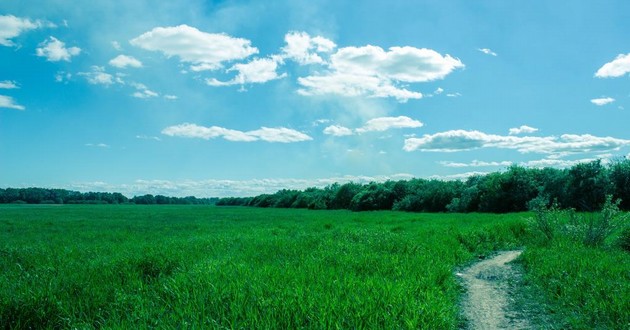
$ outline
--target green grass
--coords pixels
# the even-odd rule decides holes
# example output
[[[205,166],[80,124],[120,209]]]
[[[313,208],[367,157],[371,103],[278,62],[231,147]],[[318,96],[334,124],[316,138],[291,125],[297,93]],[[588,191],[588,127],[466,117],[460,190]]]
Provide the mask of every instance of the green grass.
[[[321,211],[193,206],[48,206],[0,205],[0,328],[259,328],[454,329],[460,326],[458,301],[461,291],[453,274],[456,269],[491,251],[526,246],[523,261],[527,282],[545,294],[535,295],[551,311],[557,328],[625,328],[629,323],[630,267],[628,253],[611,247],[589,248],[562,241],[542,245],[527,227],[525,219],[529,214],[490,215],[486,214],[418,214],[394,212],[375,212]]]
[[[345,211],[320,211],[179,206],[1,206],[0,214],[0,324],[17,328],[181,327],[244,328],[454,328],[458,326],[457,299],[460,292],[452,271],[481,253],[517,246],[524,227],[520,216],[417,214],[389,212],[352,213]]]

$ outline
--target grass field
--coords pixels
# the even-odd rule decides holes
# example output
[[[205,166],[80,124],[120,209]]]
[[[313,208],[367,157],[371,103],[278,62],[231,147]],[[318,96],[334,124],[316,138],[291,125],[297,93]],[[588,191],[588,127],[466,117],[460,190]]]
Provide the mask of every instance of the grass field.
[[[457,303],[460,293],[453,271],[491,251],[526,246],[522,262],[528,273],[528,283],[548,293],[539,297],[555,312],[554,321],[561,325],[590,324],[621,328],[629,324],[630,266],[628,254],[615,249],[577,250],[560,244],[528,244],[535,241],[524,220],[527,214],[490,215],[486,214],[420,214],[389,212],[320,211],[192,206],[8,206],[0,206],[0,324],[7,328],[329,328],[387,329],[402,328],[454,329],[460,326]],[[566,277],[573,272],[586,284],[576,289]],[[587,253],[584,267],[575,264],[575,254]],[[615,301],[610,302],[607,290],[614,290]],[[597,282],[587,276],[599,275]],[[563,273],[559,269],[574,265]],[[590,314],[583,310],[598,309]]]

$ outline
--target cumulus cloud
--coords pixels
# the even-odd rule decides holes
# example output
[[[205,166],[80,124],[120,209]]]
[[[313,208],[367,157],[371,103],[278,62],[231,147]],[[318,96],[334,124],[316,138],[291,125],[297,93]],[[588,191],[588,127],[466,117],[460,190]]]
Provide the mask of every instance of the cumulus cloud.
[[[487,134],[479,131],[453,130],[424,136],[420,138],[409,138],[405,140],[404,151],[413,151],[454,152],[485,148],[514,149],[521,153],[537,153],[561,155],[590,152],[602,152],[615,151],[630,144],[630,140],[619,139],[611,137],[599,137],[587,134],[582,135],[564,134],[559,137],[554,136],[544,137],[534,137],[528,136],[522,137]]]
[[[112,66],[123,69],[129,67],[136,68],[140,68],[143,66],[142,62],[131,56],[123,55],[119,55],[108,62]]]
[[[286,34],[285,39],[286,46],[282,47],[282,54],[283,58],[291,59],[302,65],[311,64],[321,64],[326,61],[317,53],[330,53],[336,48],[336,44],[330,40],[320,36],[312,37],[307,32],[297,32],[293,31]]]
[[[244,59],[254,54],[258,53],[258,49],[251,46],[251,41],[245,39],[232,37],[226,34],[207,33],[186,25],[180,25],[173,27],[157,27],[131,40],[130,43],[134,46],[138,47],[151,51],[158,51],[169,57],[178,57],[182,63],[190,63],[192,71],[213,70],[221,68],[225,62]]]
[[[116,77],[106,72],[104,67],[96,66],[92,66],[90,72],[79,72],[78,75],[80,76],[84,76],[90,84],[99,85],[103,85],[107,86],[111,85],[115,83],[122,83],[121,77]]]
[[[624,75],[630,72],[630,53],[626,54],[620,54],[612,61],[605,64],[595,73],[595,77],[600,78],[604,78],[619,77]]]
[[[330,69],[327,73],[298,78],[298,83],[303,87],[297,91],[303,95],[316,95],[333,94],[346,96],[393,97],[402,102],[412,99],[422,98],[422,93],[410,91],[400,86],[400,83],[411,83],[424,82],[442,79],[456,69],[465,67],[461,61],[448,55],[443,56],[432,49],[409,47],[392,47],[386,51],[380,47],[368,45],[363,47],[349,47],[341,48],[331,56],[329,65]]]
[[[535,128],[525,125],[523,125],[517,128],[510,128],[509,131],[509,135],[517,135],[525,133],[527,134],[537,132],[538,130],[539,129]]]
[[[0,81],[0,89],[18,89],[19,87],[15,81],[12,81],[6,80],[4,81]]]
[[[249,142],[260,141],[286,143],[300,142],[312,140],[311,137],[301,132],[291,129],[282,127],[276,128],[271,128],[263,127],[257,130],[249,131],[245,132],[216,126],[206,127],[188,123],[168,127],[162,130],[162,134],[170,136],[193,138],[199,138],[207,140],[221,137],[226,140],[237,142]]]
[[[27,31],[44,27],[55,27],[55,25],[51,23],[45,22],[39,20],[33,21],[27,18],[22,18],[11,15],[0,15],[0,45],[10,47],[17,46],[11,39],[17,37],[23,33]]]
[[[490,49],[488,48],[480,48],[477,50],[487,55],[496,56],[497,56],[497,53],[496,53]]]
[[[603,106],[607,104],[612,103],[616,100],[615,99],[610,97],[605,97],[601,98],[591,99],[590,102],[598,106]]]
[[[6,108],[20,110],[25,110],[25,107],[16,103],[14,99],[10,96],[0,95],[0,108]]]
[[[336,125],[332,125],[327,127],[323,130],[323,133],[327,135],[338,136],[338,137],[342,136],[346,136],[353,135],[353,133],[352,129],[342,126]]]
[[[242,63],[236,64],[226,71],[228,72],[235,71],[239,73],[232,80],[223,82],[213,78],[211,79],[206,79],[206,84],[213,86],[226,86],[238,84],[242,85],[250,83],[262,83],[286,77],[286,74],[278,75],[277,71],[278,65],[277,59],[271,58],[265,58],[261,59],[255,59],[248,63]]]
[[[45,57],[49,61],[53,62],[62,61],[70,62],[72,57],[80,54],[81,49],[77,47],[72,47],[66,48],[65,43],[52,36],[46,40],[39,44],[39,46],[36,50],[36,55],[40,57]]]

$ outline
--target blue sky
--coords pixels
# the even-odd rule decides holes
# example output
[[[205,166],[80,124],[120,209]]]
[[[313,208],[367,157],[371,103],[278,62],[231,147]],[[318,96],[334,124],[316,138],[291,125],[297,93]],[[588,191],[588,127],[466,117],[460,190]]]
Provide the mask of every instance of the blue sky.
[[[508,165],[565,167],[594,159],[610,160],[630,155],[630,38],[630,3],[626,1],[511,1],[263,1],[179,1],[175,2],[94,0],[81,5],[63,0],[33,1],[1,1],[0,7],[0,187],[54,187],[80,190],[119,191],[129,195],[149,193],[182,196],[247,196],[289,188],[327,185],[334,182],[404,179],[414,177],[451,179],[506,169]]]

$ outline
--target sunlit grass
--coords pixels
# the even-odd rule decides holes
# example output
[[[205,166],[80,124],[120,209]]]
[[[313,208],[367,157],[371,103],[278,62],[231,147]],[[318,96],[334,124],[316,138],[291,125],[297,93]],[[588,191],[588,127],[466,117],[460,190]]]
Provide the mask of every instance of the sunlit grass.
[[[135,327],[139,326],[176,327],[261,328],[456,328],[458,321],[457,300],[459,290],[453,275],[453,268],[470,260],[476,254],[520,244],[517,237],[523,226],[519,216],[460,216],[398,213],[394,212],[354,213],[344,211],[273,210],[182,206],[90,206],[26,207],[11,206],[0,209],[0,323],[16,327]]]

